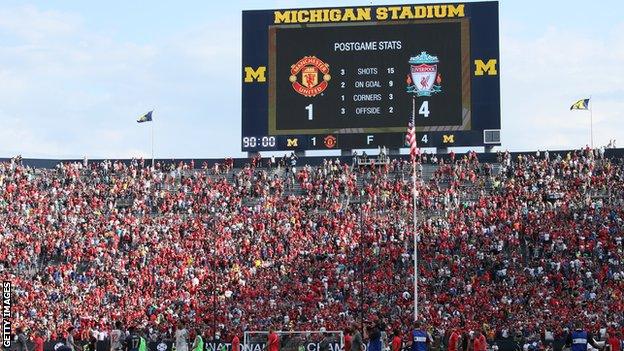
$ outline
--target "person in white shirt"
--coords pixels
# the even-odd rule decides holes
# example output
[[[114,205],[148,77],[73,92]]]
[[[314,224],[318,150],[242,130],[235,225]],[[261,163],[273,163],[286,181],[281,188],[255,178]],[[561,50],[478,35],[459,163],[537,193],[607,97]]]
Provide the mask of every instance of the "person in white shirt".
[[[175,333],[175,341],[176,351],[188,351],[188,332],[183,322],[180,322],[177,329]]]
[[[66,346],[72,351],[82,351],[82,347],[81,347],[75,343],[74,339],[75,329],[74,327],[70,327],[68,330],[68,334],[66,340]]]
[[[115,329],[112,330],[110,334],[110,351],[115,351],[122,350],[122,341],[125,337],[125,335],[123,335],[122,328],[122,324],[119,320],[115,324]]]

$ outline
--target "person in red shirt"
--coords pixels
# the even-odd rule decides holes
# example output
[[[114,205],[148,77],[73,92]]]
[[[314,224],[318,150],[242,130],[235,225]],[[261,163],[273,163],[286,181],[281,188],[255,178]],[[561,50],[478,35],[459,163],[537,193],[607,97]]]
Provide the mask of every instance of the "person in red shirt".
[[[351,349],[351,341],[352,339],[351,332],[350,328],[346,328],[344,338],[344,351],[350,351]]]
[[[277,334],[275,332],[273,328],[270,328],[267,343],[267,351],[279,351],[279,338]]]
[[[42,336],[43,334],[43,332],[39,331],[35,334],[34,340],[33,338],[34,347],[34,351],[43,351],[44,340]]]
[[[486,351],[487,347],[487,341],[485,337],[481,332],[477,330],[475,333],[473,344],[473,351]]]
[[[391,351],[400,351],[402,348],[402,341],[400,335],[400,331],[397,329],[395,329],[393,338],[391,344]]]
[[[448,351],[458,351],[461,334],[455,329],[454,328],[449,337],[448,346]]]
[[[238,336],[238,332],[236,331],[235,330],[234,336],[231,342],[231,351],[239,351],[240,349],[240,340]]]
[[[621,334],[615,335],[615,332],[611,332],[613,333],[609,333],[609,336],[607,340],[607,344],[610,345],[610,351],[621,351]]]

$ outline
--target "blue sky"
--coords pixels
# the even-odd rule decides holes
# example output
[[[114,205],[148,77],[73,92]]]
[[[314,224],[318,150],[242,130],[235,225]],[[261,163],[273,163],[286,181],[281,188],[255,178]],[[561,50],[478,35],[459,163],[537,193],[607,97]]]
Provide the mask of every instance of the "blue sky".
[[[199,1],[26,1],[2,0],[0,11],[0,157],[21,154],[27,157],[104,157],[115,158],[150,155],[150,125],[137,125],[134,118],[154,108],[156,157],[209,157],[240,156],[240,84],[241,10],[246,9],[410,3],[399,1],[229,1],[225,2]],[[503,124],[503,149],[522,150],[574,148],[589,143],[589,113],[567,110],[573,101],[591,95],[593,100],[595,145],[604,145],[612,138],[624,145],[624,6],[621,1],[538,1],[502,0],[500,4],[501,58],[500,64]]]

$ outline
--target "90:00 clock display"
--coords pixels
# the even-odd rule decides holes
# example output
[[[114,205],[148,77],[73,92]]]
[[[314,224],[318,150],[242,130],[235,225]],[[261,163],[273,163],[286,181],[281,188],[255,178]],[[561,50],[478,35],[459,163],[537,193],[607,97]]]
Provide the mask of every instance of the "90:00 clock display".
[[[269,147],[275,147],[276,145],[276,138],[273,136],[264,136],[260,137],[242,137],[243,147],[250,148],[254,148],[260,146],[264,148]]]

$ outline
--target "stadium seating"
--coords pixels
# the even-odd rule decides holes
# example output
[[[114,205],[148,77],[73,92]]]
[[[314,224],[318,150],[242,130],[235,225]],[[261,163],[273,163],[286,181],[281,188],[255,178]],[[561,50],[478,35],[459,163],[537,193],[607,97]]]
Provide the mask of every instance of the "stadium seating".
[[[107,331],[115,320],[147,327],[153,335],[171,335],[178,320],[185,320],[210,335],[217,330],[223,338],[243,330],[266,330],[272,325],[279,330],[341,330],[354,320],[382,320],[390,328],[409,329],[412,318],[412,200],[411,163],[397,159],[370,166],[328,160],[319,166],[291,166],[286,162],[268,165],[257,158],[237,169],[230,160],[214,167],[177,164],[151,169],[139,159],[132,162],[67,163],[52,169],[33,169],[14,162],[0,163],[0,275],[14,283],[15,313],[19,326],[50,331],[50,337],[62,335],[70,325]],[[544,153],[515,157],[501,152],[496,163],[481,163],[472,152],[447,161],[429,158],[419,164],[418,203],[420,313],[428,326],[441,333],[457,327],[484,330],[489,338],[518,332],[537,339],[547,330],[558,335],[574,321],[580,319],[592,330],[624,327],[624,263],[623,230],[624,166],[621,159],[605,159],[600,152],[582,150],[555,157]]]

